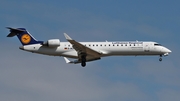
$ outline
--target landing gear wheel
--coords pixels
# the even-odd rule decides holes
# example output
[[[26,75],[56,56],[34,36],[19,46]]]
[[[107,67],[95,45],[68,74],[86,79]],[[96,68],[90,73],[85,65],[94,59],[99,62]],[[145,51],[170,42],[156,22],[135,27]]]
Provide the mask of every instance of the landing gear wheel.
[[[86,66],[86,56],[82,56],[81,59],[82,59],[81,66],[84,67]]]
[[[86,62],[82,62],[81,65],[83,67],[87,66],[86,65]]]
[[[160,55],[159,61],[162,61],[162,55]]]

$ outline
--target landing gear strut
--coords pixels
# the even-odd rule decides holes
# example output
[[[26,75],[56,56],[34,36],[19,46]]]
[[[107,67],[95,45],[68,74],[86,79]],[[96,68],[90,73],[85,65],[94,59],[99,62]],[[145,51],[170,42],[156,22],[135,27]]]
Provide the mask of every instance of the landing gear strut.
[[[81,56],[81,66],[84,67],[86,66],[86,56]]]
[[[162,55],[160,55],[159,61],[162,61]]]

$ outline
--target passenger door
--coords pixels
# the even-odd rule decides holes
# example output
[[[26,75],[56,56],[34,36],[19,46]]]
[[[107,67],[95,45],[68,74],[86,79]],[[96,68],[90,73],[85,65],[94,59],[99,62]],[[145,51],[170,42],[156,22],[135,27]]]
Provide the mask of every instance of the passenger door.
[[[150,50],[150,43],[148,42],[143,42],[144,51],[147,52],[151,51]]]

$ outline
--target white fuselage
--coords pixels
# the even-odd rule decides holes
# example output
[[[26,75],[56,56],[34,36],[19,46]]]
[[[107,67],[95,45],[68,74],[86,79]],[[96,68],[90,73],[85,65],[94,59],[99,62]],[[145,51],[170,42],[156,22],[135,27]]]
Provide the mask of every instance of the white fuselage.
[[[120,41],[116,42],[79,42],[85,46],[90,48],[100,53],[101,53],[101,57],[107,56],[132,55],[136,56],[139,55],[168,55],[171,51],[165,47],[155,42],[141,42],[137,41],[133,42],[129,41],[119,42]],[[44,46],[40,44],[36,44],[21,46],[20,49],[31,52],[36,53],[47,55],[58,56],[62,56],[72,58],[78,58],[78,56],[77,52],[69,42],[60,42],[60,46],[56,47],[52,47]]]

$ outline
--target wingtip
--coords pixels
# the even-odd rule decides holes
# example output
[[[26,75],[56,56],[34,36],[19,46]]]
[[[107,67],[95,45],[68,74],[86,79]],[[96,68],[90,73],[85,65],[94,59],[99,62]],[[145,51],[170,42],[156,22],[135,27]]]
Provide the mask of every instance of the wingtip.
[[[66,63],[70,63],[70,62],[65,56],[64,59]]]
[[[6,29],[10,29],[12,27],[5,27]]]
[[[72,40],[71,36],[70,38],[65,32],[64,35],[67,40]]]

